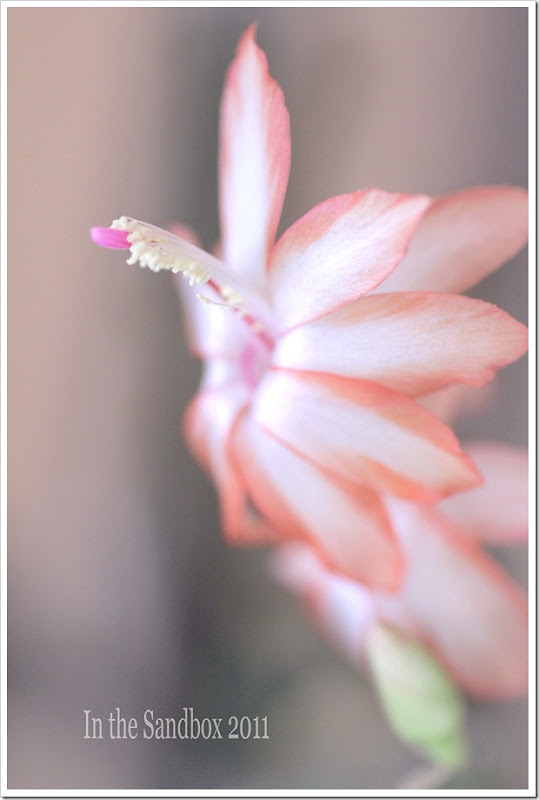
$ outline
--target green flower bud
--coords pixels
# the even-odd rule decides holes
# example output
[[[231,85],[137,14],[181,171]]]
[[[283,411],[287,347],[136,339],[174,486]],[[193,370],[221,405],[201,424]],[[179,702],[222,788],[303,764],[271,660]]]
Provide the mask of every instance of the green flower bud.
[[[425,647],[383,624],[378,624],[370,631],[366,647],[368,660],[382,705],[391,727],[400,738],[408,744],[419,747],[434,761],[447,766],[456,767],[465,761],[467,753],[464,731],[465,710],[462,695],[440,664]]]

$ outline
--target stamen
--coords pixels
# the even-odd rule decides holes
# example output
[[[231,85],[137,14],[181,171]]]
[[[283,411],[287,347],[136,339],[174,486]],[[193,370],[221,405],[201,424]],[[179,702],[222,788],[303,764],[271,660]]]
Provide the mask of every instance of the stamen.
[[[266,332],[263,325],[246,309],[244,297],[234,288],[224,283],[218,282],[207,273],[197,261],[188,259],[178,253],[178,239],[172,234],[130,217],[123,216],[111,223],[111,229],[125,231],[130,253],[127,264],[139,263],[142,268],[146,267],[155,272],[166,270],[176,273],[182,273],[191,286],[207,284],[215,293],[220,300],[214,300],[198,293],[197,298],[204,302],[227,307],[234,311],[265,346],[272,350],[273,340]],[[191,248],[196,255],[196,248]],[[183,246],[188,246],[184,241]]]
[[[243,297],[236,290],[231,287],[225,285],[221,285],[220,290],[221,295],[231,306],[242,306],[245,302]]]
[[[229,304],[212,299],[205,295],[201,293],[196,294],[197,299],[206,304],[211,305],[219,306],[224,308],[229,307]]]
[[[245,322],[249,328],[269,350],[273,350],[273,340],[266,332],[262,324],[242,305],[244,301],[240,294],[230,287],[225,285],[221,286],[212,279],[209,279],[208,284],[224,302],[214,300],[200,293],[196,295],[198,299],[204,303],[229,308],[235,312],[239,318]],[[237,306],[234,302],[238,302]]]
[[[153,228],[141,222],[128,217],[123,216],[112,223],[111,228],[128,232],[127,241],[129,242],[131,255],[127,261],[128,265],[138,263],[142,268],[146,267],[155,272],[166,270],[176,273],[182,273],[192,286],[206,284],[210,279],[208,273],[195,261],[183,259],[174,252],[174,240],[166,234],[161,235]]]

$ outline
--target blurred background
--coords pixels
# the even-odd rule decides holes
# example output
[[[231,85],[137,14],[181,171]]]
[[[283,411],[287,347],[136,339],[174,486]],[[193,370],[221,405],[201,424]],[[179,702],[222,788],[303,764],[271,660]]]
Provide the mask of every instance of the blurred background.
[[[281,230],[323,198],[369,186],[435,195],[481,183],[527,184],[527,9],[450,7],[296,8],[69,8],[8,8],[9,216],[9,789],[183,788],[394,788],[420,761],[396,740],[385,724],[367,680],[330,652],[306,623],[296,601],[269,581],[264,553],[228,549],[220,540],[215,492],[185,449],[179,430],[180,416],[196,386],[200,367],[186,353],[180,315],[170,276],[127,267],[121,255],[95,248],[87,231],[124,213],[165,226],[175,219],[196,227],[208,248],[217,238],[216,171],[218,104],[225,70],[242,31],[256,18],[271,72],[284,89],[292,124],[292,170]],[[250,742],[84,741],[84,708],[104,717],[118,705],[126,716],[142,716],[147,707],[164,716],[181,716],[183,707],[194,706],[199,716],[269,716],[271,740]],[[527,786],[526,703],[469,705],[473,763],[452,785],[467,788],[519,788]],[[526,369],[523,361],[504,371],[493,406],[461,427],[461,434],[526,444]],[[527,302],[526,258],[524,253],[474,291],[525,322]],[[525,576],[523,554],[501,555],[516,575]]]

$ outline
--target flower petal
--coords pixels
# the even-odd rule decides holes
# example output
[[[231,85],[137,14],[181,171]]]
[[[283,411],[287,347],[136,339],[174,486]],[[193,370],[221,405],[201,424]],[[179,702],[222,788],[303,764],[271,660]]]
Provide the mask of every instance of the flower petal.
[[[397,391],[414,396],[436,391],[458,381],[479,387],[494,376],[496,370],[521,356],[527,348],[527,329],[497,307],[481,301],[455,295],[411,292],[366,296],[312,322],[298,327],[279,337],[273,359],[275,364],[282,367],[320,371],[377,382]]]
[[[527,192],[520,188],[505,186],[477,187],[436,199],[420,223],[410,245],[409,251],[397,270],[391,275],[383,286],[382,291],[418,290],[460,292],[472,287],[512,257],[523,247],[527,240],[528,214]]]
[[[311,586],[330,575],[329,571],[325,568],[314,550],[302,542],[292,541],[281,545],[273,551],[270,557],[269,567],[272,577],[286,588],[300,594],[309,592]]]
[[[484,485],[472,491],[458,494],[444,501],[441,506],[445,514],[460,526],[471,537],[491,543],[513,543],[526,540],[528,535],[528,463],[527,454],[521,450],[508,445],[489,443],[477,443],[468,447],[467,450],[482,473],[485,480]]]
[[[428,639],[444,660],[455,678],[471,693],[484,699],[515,696],[525,691],[527,683],[527,646],[526,599],[521,589],[476,543],[469,539],[433,508],[411,504],[393,503],[392,519],[406,553],[408,563],[405,583],[401,595],[404,604],[414,616]]]
[[[278,442],[251,419],[250,415],[244,415],[238,422],[231,440],[232,449],[238,469],[256,508],[277,532],[285,539],[297,539],[310,542],[328,565],[348,576],[388,591],[394,591],[401,578],[401,564],[400,555],[381,503],[375,494],[367,490],[347,491],[327,478],[322,472]]]
[[[272,546],[280,544],[281,538],[277,532],[257,513],[249,506],[247,495],[245,494],[245,504],[242,513],[234,520],[230,520],[224,531],[228,544],[245,547]]]
[[[221,134],[219,163],[220,209],[223,259],[233,269],[242,273],[261,286],[265,280],[268,249],[273,245],[285,195],[290,166],[290,141],[289,118],[282,91],[276,82],[269,76],[266,56],[256,43],[254,24],[244,34],[239,43],[236,56],[227,73],[221,108]]]
[[[403,258],[414,230],[430,201],[425,196],[405,196],[374,189],[335,197],[319,204],[290,227],[278,241],[272,253],[269,276],[279,332],[301,324],[334,310],[369,292],[386,278]]]
[[[183,425],[185,438],[194,455],[216,484],[219,492],[222,524],[225,534],[230,528],[235,529],[241,525],[246,503],[245,488],[226,452],[226,444],[229,433],[236,418],[248,399],[248,391],[241,383],[232,381],[217,388],[207,388],[195,395],[185,412]]]
[[[357,666],[361,666],[364,653],[364,645],[367,633],[374,620],[374,608],[370,593],[361,584],[330,571],[322,563],[311,547],[298,543],[289,543],[278,547],[273,556],[271,566],[274,577],[286,587],[298,593],[314,622],[327,641],[338,649]]]
[[[431,502],[454,491],[477,485],[479,476],[469,459],[462,453],[452,432],[445,425],[414,401],[376,384],[324,374],[273,369],[265,376],[254,397],[253,413],[258,423],[289,448],[310,460],[329,475],[355,486],[363,486],[409,499]]]
[[[309,611],[327,639],[357,663],[358,657],[363,654],[364,637],[367,632],[370,621],[375,617],[385,620],[401,631],[416,638],[420,637],[420,630],[397,594],[368,590],[360,583],[344,577],[325,566],[313,548],[301,542],[294,541],[282,544],[274,551],[270,564],[271,573],[282,585],[302,597]]]

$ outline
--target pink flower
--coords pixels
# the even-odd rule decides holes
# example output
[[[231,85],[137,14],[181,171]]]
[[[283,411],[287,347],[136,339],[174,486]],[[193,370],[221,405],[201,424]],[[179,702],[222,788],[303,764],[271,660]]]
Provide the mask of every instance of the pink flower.
[[[221,242],[219,259],[201,250],[184,228],[178,236],[126,217],[92,232],[98,245],[131,249],[130,263],[182,273],[191,286],[182,281],[190,348],[205,361],[201,388],[187,410],[184,429],[193,451],[215,480],[220,494],[223,528],[229,541],[250,544],[299,539],[315,548],[323,563],[349,577],[379,589],[396,590],[402,578],[402,550],[383,497],[429,503],[480,483],[479,473],[448,427],[418,402],[425,395],[457,382],[482,386],[500,367],[518,358],[526,349],[526,329],[493,305],[452,294],[473,284],[519,250],[526,238],[526,194],[509,187],[472,189],[440,200],[369,190],[327,199],[305,214],[274,243],[288,178],[290,161],[289,119],[281,89],[268,74],[266,57],[256,45],[254,26],[244,33],[226,79],[221,112],[220,188]]]
[[[299,593],[315,623],[338,649],[356,664],[363,663],[365,644],[377,623],[382,622],[416,639],[432,651],[456,682],[471,695],[483,699],[509,698],[524,693],[527,686],[527,603],[523,591],[481,547],[480,542],[501,544],[523,541],[527,535],[527,460],[525,454],[506,445],[475,444],[469,450],[485,476],[485,485],[473,491],[456,495],[436,507],[400,501],[390,502],[390,515],[405,554],[407,565],[404,582],[398,594],[370,591],[360,584],[327,569],[314,552],[303,544],[290,543],[277,550],[273,565],[275,574],[285,585]]]

